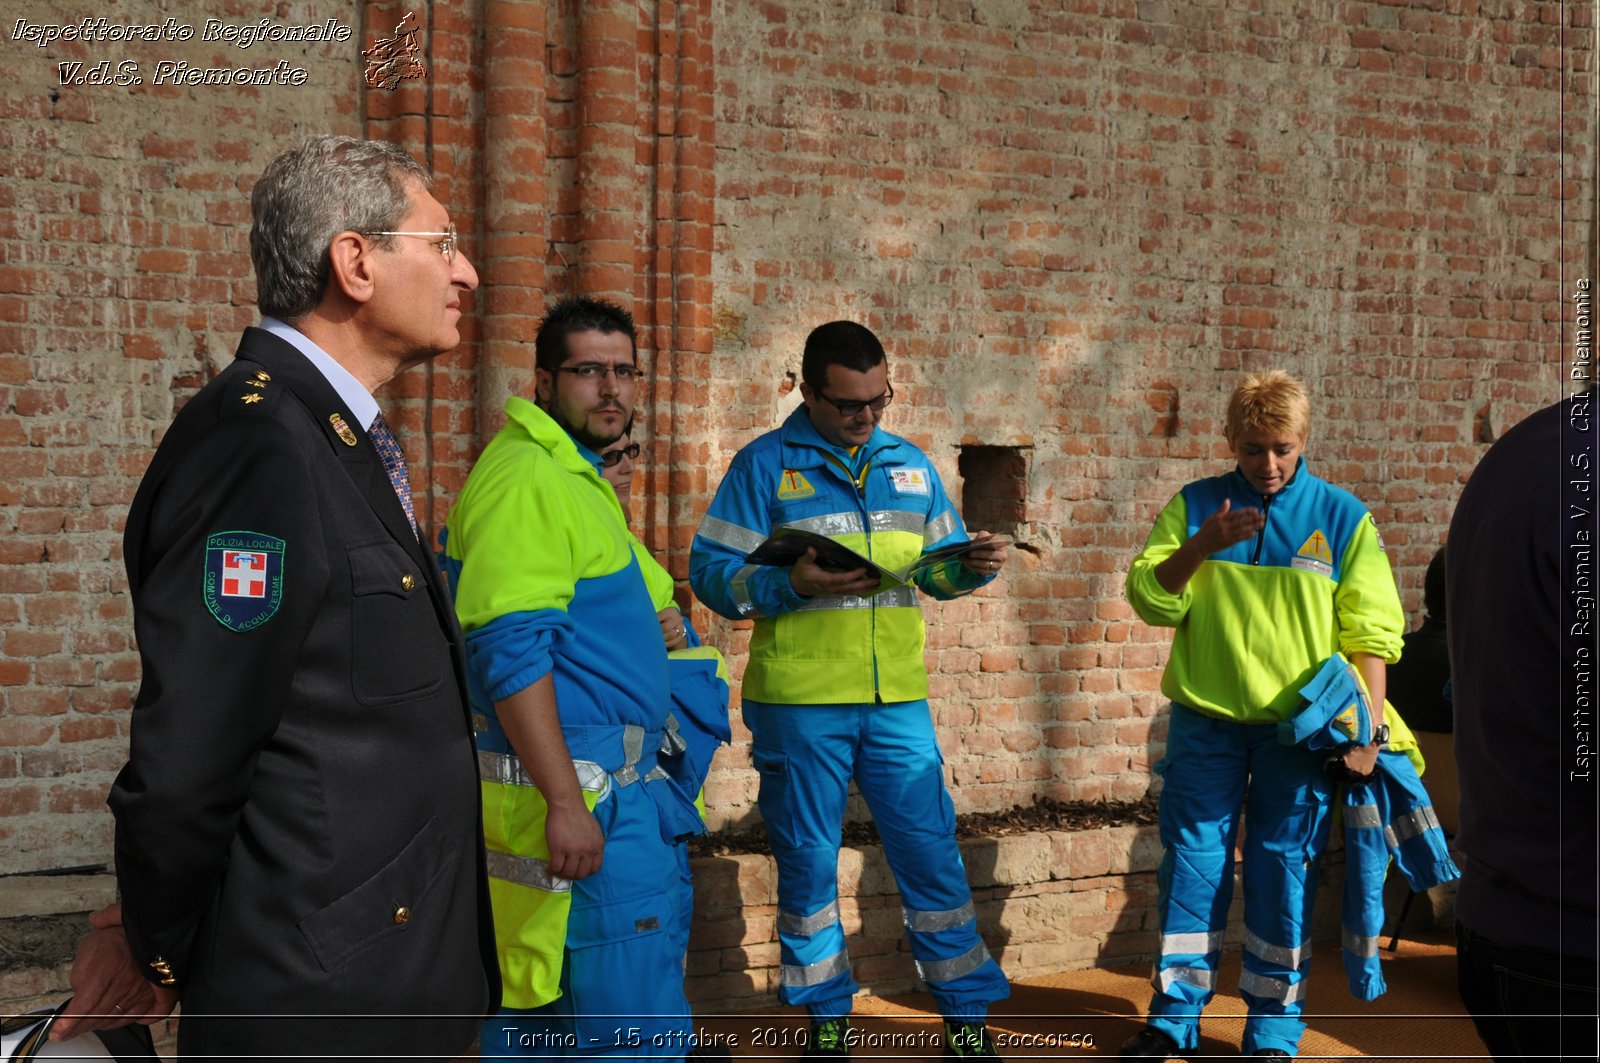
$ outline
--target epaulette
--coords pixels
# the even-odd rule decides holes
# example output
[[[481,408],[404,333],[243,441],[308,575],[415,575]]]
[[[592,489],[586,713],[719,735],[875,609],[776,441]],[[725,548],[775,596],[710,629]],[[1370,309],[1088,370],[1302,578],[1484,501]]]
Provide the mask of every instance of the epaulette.
[[[238,360],[218,377],[217,384],[222,392],[218,405],[220,417],[270,414],[284,389],[273,381],[271,375],[263,368]]]

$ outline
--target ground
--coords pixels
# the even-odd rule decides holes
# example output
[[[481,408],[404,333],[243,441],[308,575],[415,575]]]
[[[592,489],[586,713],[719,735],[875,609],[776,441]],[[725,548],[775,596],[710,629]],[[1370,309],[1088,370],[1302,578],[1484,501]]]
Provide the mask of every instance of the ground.
[[[992,837],[1044,831],[1078,831],[1117,826],[1157,824],[1157,800],[1152,796],[1138,802],[1064,802],[1037,796],[1031,806],[1018,805],[1007,811],[965,814],[957,817],[956,836],[960,839]],[[689,844],[692,858],[769,852],[763,825],[758,824],[747,829],[719,832],[692,839]],[[844,824],[842,841],[846,846],[857,847],[876,845],[879,840],[874,824],[869,820]]]

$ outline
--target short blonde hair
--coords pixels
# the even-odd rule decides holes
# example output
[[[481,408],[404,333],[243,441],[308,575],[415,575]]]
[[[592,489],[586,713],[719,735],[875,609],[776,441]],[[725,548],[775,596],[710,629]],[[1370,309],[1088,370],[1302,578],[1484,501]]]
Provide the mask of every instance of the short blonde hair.
[[[1282,370],[1272,370],[1247,376],[1230,398],[1226,414],[1225,435],[1230,445],[1243,433],[1252,431],[1285,432],[1292,434],[1303,443],[1308,439],[1311,418],[1309,398],[1302,383]]]

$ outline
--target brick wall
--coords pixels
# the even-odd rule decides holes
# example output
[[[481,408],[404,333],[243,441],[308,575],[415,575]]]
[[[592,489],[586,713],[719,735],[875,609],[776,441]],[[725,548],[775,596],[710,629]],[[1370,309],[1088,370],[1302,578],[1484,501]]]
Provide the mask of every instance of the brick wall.
[[[139,676],[119,540],[127,506],[156,443],[182,401],[231,358],[241,328],[254,321],[254,284],[248,260],[248,187],[281,145],[311,131],[356,132],[359,71],[334,44],[236,46],[200,40],[206,14],[174,15],[173,5],[149,0],[78,11],[76,18],[103,14],[118,24],[159,24],[169,17],[196,30],[191,40],[151,43],[59,41],[44,48],[12,38],[16,21],[60,25],[62,4],[22,0],[8,5],[0,45],[8,75],[0,92],[0,528],[0,872],[97,864],[109,859],[110,829],[104,794],[126,753],[128,712]],[[270,66],[283,59],[307,72],[304,86],[182,87],[155,84],[157,62],[187,62],[198,67]],[[355,29],[352,8],[242,0],[211,12],[231,23],[336,16]],[[141,85],[63,85],[57,63],[138,63]]]
[[[886,337],[898,393],[888,424],[926,448],[958,499],[963,448],[1006,448],[1019,535],[1029,546],[995,587],[929,611],[935,706],[961,810],[998,808],[1037,793],[1086,799],[1140,796],[1162,739],[1155,688],[1167,636],[1136,623],[1120,596],[1124,570],[1159,506],[1186,480],[1224,467],[1220,407],[1242,370],[1283,364],[1312,384],[1317,416],[1310,456],[1319,472],[1359,493],[1379,516],[1411,608],[1461,482],[1491,437],[1558,394],[1563,277],[1576,275],[1592,215],[1593,128],[1588,6],[1525,2],[1303,3],[1288,17],[1275,5],[1067,0],[722,0],[437,2],[419,10],[431,79],[388,93],[363,87],[358,52],[411,10],[403,2],[193,4],[188,23],[339,20],[355,32],[348,44],[55,44],[42,49],[0,33],[12,74],[0,91],[0,785],[0,872],[98,864],[110,855],[103,795],[122,757],[137,671],[118,543],[126,506],[154,444],[178,405],[230,356],[237,331],[255,318],[245,241],[248,185],[279,146],[313,130],[392,136],[431,165],[483,277],[459,352],[399,379],[386,395],[436,527],[509,393],[529,387],[533,322],[549,296],[585,290],[630,300],[643,325],[650,407],[638,430],[650,449],[636,508],[642,536],[681,580],[689,537],[730,455],[792,408],[801,340],[821,320],[855,316]],[[100,60],[304,66],[307,84],[266,88],[60,85],[57,62]],[[755,783],[737,732],[708,788],[716,825],[751,818]],[[739,672],[746,630],[696,614]],[[162,21],[170,4],[131,0],[114,21]],[[52,23],[58,5],[18,0],[7,18]]]
[[[1316,416],[1308,456],[1317,473],[1358,493],[1378,518],[1413,618],[1427,561],[1442,539],[1459,487],[1493,435],[1561,394],[1561,319],[1589,237],[1593,166],[1592,91],[1590,50],[1591,6],[1553,3],[1216,3],[1173,0],[799,0],[723,3],[717,5],[718,210],[713,444],[718,461],[782,418],[806,331],[835,316],[861,319],[886,339],[897,396],[887,424],[924,447],[959,498],[958,446],[1013,447],[1027,457],[1024,537],[1031,545],[1000,582],[966,602],[928,607],[935,708],[961,809],[1001,808],[1040,792],[1063,798],[1125,798],[1145,792],[1165,734],[1157,688],[1168,635],[1139,624],[1122,598],[1124,573],[1161,505],[1186,481],[1228,468],[1220,427],[1225,399],[1244,371],[1283,366],[1308,381]],[[752,775],[729,771],[713,796],[724,809],[751,799]],[[716,626],[713,636],[737,647],[744,635]]]

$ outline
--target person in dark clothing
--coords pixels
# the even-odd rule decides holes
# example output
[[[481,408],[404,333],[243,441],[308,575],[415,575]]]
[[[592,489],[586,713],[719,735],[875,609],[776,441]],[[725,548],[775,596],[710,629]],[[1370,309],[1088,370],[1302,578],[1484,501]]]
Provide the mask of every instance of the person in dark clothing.
[[[1593,680],[1596,654],[1593,559],[1597,531],[1593,490],[1596,426],[1587,392],[1545,408],[1512,427],[1486,454],[1467,483],[1450,525],[1446,578],[1455,719],[1455,746],[1462,784],[1459,844],[1465,857],[1457,904],[1459,994],[1495,1059],[1595,1058],[1597,900],[1596,869],[1597,784],[1593,764]]]
[[[1447,734],[1453,730],[1453,708],[1444,691],[1451,675],[1446,634],[1446,596],[1445,592],[1446,548],[1440,546],[1427,567],[1424,585],[1425,616],[1421,626],[1403,637],[1403,648],[1400,660],[1389,667],[1387,697],[1412,729]]]

